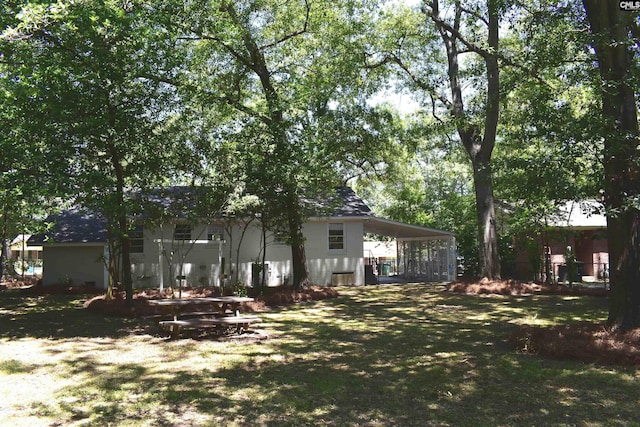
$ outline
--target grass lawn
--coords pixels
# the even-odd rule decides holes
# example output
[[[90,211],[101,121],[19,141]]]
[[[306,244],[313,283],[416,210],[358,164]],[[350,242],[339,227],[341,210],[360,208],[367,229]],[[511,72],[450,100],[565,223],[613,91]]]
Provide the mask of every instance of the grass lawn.
[[[81,297],[60,295],[28,296],[13,290],[0,291],[0,425],[13,427],[62,425],[185,426],[323,425],[336,426],[496,426],[501,425],[640,426],[640,374],[635,368],[591,365],[578,362],[547,360],[515,352],[504,341],[516,324],[549,325],[606,318],[606,298],[548,295],[519,297],[473,296],[441,292],[442,287],[433,284],[342,288],[338,298],[275,309],[260,314],[264,323],[257,325],[269,338],[259,341],[200,339],[163,340],[151,321],[105,317],[82,309]]]

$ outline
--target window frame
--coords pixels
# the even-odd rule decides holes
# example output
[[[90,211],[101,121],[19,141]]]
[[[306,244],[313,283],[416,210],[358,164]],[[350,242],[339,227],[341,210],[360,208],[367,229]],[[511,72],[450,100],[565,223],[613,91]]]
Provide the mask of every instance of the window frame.
[[[129,240],[129,249],[131,254],[137,254],[144,253],[144,227],[141,225],[136,225],[128,232]]]
[[[225,240],[225,232],[224,227],[219,225],[213,224],[209,224],[207,227],[207,240],[210,241],[220,241],[224,242]]]
[[[192,236],[193,228],[191,224],[179,223],[175,225],[173,233],[173,241],[188,241],[192,240]],[[187,226],[188,228],[188,234],[187,231]]]
[[[287,239],[288,239],[287,231],[283,230],[276,230],[272,232],[273,245],[288,245]]]
[[[345,222],[331,222],[327,224],[327,240],[328,250],[333,253],[346,251]]]

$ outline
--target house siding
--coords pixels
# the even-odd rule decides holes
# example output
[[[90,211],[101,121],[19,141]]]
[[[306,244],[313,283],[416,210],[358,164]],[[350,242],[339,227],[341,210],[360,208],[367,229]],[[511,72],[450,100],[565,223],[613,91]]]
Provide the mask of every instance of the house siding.
[[[49,285],[60,284],[68,278],[73,285],[89,284],[91,283],[98,287],[106,288],[104,262],[101,257],[104,255],[104,245],[97,245],[93,246],[45,246],[43,252],[43,285]]]
[[[171,187],[155,193],[144,195],[161,209],[170,208],[176,213],[172,221],[157,229],[144,229],[141,236],[139,226],[130,235],[133,243],[131,257],[133,286],[137,288],[175,285],[179,277],[189,285],[218,286],[225,282],[230,283],[237,276],[239,281],[246,284],[257,283],[255,263],[267,263],[266,280],[269,286],[291,283],[292,269],[291,249],[288,245],[275,242],[272,234],[268,232],[266,250],[262,242],[263,236],[259,223],[255,221],[243,232],[240,219],[223,241],[208,240],[208,232],[218,235],[219,231],[204,224],[194,227],[191,233],[181,227],[180,232],[175,234],[175,224],[185,224],[186,212],[181,215],[182,209],[188,210],[192,199],[186,196],[199,194],[199,188],[183,187]],[[364,232],[398,237],[441,238],[451,242],[451,233],[410,225],[375,217],[363,201],[350,188],[340,187],[332,197],[321,197],[314,202],[320,207],[317,213],[332,211],[329,217],[312,217],[303,227],[306,263],[310,283],[321,285],[336,283],[363,285],[366,280],[363,244]],[[102,287],[107,285],[106,270],[96,260],[102,256],[108,234],[105,218],[81,207],[75,207],[47,219],[56,225],[50,232],[32,237],[33,243],[54,242],[45,244],[43,251],[49,254],[43,280],[44,284],[51,284],[68,273],[75,282],[93,282]],[[87,249],[70,249],[73,247],[93,247],[92,252],[77,253]],[[216,218],[212,226],[220,227],[225,218]],[[176,236],[191,239],[184,241],[176,241]],[[173,202],[188,202],[183,206]],[[238,249],[242,235],[242,246]]]
[[[227,235],[225,241],[207,241],[207,225],[195,226],[192,232],[192,241],[173,241],[173,225],[165,225],[160,229],[143,231],[144,239],[144,252],[131,254],[133,287],[139,288],[165,286],[176,286],[178,275],[185,276],[185,284],[196,286],[220,286],[222,271],[220,260],[224,259],[226,278],[233,278],[233,273],[238,269],[238,280],[245,284],[252,284],[252,264],[262,262],[262,231],[258,225],[250,225],[246,230],[240,246],[239,259],[236,261],[237,248],[241,240],[242,228],[238,226],[233,228],[231,240]],[[303,226],[309,283],[320,285],[331,285],[333,273],[353,273],[355,286],[364,284],[363,236],[364,230],[362,220],[334,221],[344,223],[344,248],[340,250],[329,250],[328,239],[328,221],[312,221]],[[96,286],[107,287],[102,261],[98,262],[104,247],[74,247],[57,245],[44,247],[44,261],[47,266],[43,274],[44,285],[56,283],[67,274],[75,283],[95,282]],[[291,249],[289,245],[274,242],[273,234],[267,233],[266,261],[268,265],[267,276],[267,286],[290,284],[292,277]],[[173,254],[172,269],[168,268],[172,250]],[[180,259],[184,256],[181,275],[179,269]],[[74,266],[73,271],[66,271],[64,266]],[[230,250],[233,264],[229,264]]]

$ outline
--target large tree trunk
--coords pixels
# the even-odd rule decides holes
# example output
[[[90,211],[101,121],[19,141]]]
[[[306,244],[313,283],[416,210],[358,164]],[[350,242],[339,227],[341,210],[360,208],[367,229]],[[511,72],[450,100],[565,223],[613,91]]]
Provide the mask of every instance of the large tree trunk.
[[[3,213],[0,219],[0,224],[2,225],[2,229],[0,231],[0,281],[4,277],[5,271],[4,272],[5,260],[5,254],[7,253],[8,223],[8,204],[4,199],[2,202],[3,209]]]
[[[306,265],[305,239],[302,231],[303,223],[303,218],[301,214],[300,202],[296,194],[293,192],[287,196],[288,205],[290,206],[288,216],[289,233],[292,255],[293,287],[297,289],[308,285],[308,273]]]
[[[621,11],[617,2],[606,2],[598,0],[583,0],[593,37],[602,83],[602,110],[605,122],[604,142],[605,204],[607,211],[611,291],[608,323],[623,330],[640,327],[640,214],[637,203],[637,198],[640,192],[640,150],[637,107],[631,75],[633,56],[630,46],[630,29],[638,27],[633,13]]]
[[[119,230],[121,237],[121,246],[122,268],[122,279],[126,294],[126,304],[129,306],[133,306],[133,287],[131,271],[130,244],[130,240],[128,234],[127,220],[125,215],[121,215],[118,220],[119,226]]]
[[[6,241],[3,237],[1,242],[0,243],[0,279],[1,281],[4,276],[4,271],[5,257],[6,245]]]
[[[481,268],[481,276],[496,280],[501,278],[500,262],[498,253],[496,223],[492,179],[492,173],[490,163],[481,161],[476,158],[472,161],[477,215],[477,219],[479,226],[479,233]]]
[[[112,160],[116,176],[116,206],[118,230],[118,237],[120,244],[122,267],[122,281],[125,289],[126,297],[126,304],[133,307],[133,288],[131,270],[130,245],[129,233],[126,213],[127,211],[124,199],[124,171],[118,155],[114,153]],[[118,151],[114,149],[113,152]]]
[[[498,31],[499,23],[496,2],[487,0],[488,17],[487,24],[487,42],[489,50],[478,46],[473,50],[483,58],[486,68],[487,80],[485,125],[483,135],[478,125],[472,124],[465,111],[458,58],[460,53],[458,45],[461,36],[459,32],[463,11],[459,4],[456,5],[453,26],[447,25],[439,14],[439,2],[435,0],[431,2],[432,8],[431,16],[438,29],[446,49],[448,64],[448,74],[452,98],[450,109],[457,122],[457,130],[462,143],[472,163],[479,235],[480,275],[490,279],[501,279],[496,227],[491,160],[492,152],[495,144],[499,112],[499,70],[497,54],[499,45]]]
[[[304,245],[304,241],[300,242],[292,243],[291,247],[292,251],[293,282],[294,288],[299,289],[308,285],[309,278],[308,277],[308,272],[306,266],[306,255]]]
[[[110,150],[112,166],[114,170],[116,178],[116,195],[115,218],[118,226],[117,237],[120,243],[121,267],[122,281],[125,289],[126,297],[126,304],[133,307],[133,288],[131,272],[130,243],[127,216],[127,210],[124,198],[125,174],[124,168],[122,164],[122,156],[118,149],[111,143]],[[112,130],[115,126],[115,116],[114,107],[109,106],[110,119],[110,123]]]

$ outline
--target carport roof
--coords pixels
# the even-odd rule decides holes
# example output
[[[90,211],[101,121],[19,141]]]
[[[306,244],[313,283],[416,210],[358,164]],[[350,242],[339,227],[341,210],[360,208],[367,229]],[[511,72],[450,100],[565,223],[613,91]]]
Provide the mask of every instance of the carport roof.
[[[369,216],[363,217],[364,225],[364,232],[402,239],[412,239],[447,238],[455,236],[455,233],[420,226],[412,225],[387,219],[376,217]]]

